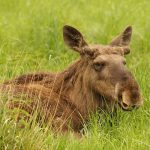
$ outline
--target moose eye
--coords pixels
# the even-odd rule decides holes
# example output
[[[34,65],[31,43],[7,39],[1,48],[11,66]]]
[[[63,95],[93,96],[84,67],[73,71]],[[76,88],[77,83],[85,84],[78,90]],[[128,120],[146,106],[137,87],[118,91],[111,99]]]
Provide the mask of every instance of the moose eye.
[[[100,62],[102,63],[96,63],[94,64],[94,68],[96,71],[100,71],[104,68],[105,64],[105,62]]]

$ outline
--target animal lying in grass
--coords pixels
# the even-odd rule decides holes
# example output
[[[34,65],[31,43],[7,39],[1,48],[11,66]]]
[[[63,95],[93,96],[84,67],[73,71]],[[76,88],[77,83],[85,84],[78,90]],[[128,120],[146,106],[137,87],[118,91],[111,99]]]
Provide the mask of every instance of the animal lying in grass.
[[[1,91],[10,95],[14,97],[19,97],[28,103],[24,103],[23,101],[14,101],[13,98],[8,100],[7,105],[11,110],[17,108],[22,109],[30,114],[26,119],[28,120],[35,112],[38,114],[38,121],[43,120],[53,129],[58,131],[65,132],[72,128],[74,132],[79,132],[83,128],[83,124],[87,122],[89,118],[89,114],[99,111],[112,112],[118,107],[120,107],[124,110],[131,110],[139,107],[142,105],[143,101],[141,97],[141,93],[137,82],[133,76],[128,70],[125,65],[126,63],[124,56],[130,52],[129,44],[131,39],[132,29],[130,26],[128,27],[108,45],[89,45],[84,39],[81,33],[76,29],[70,26],[66,25],[63,29],[63,35],[65,43],[72,49],[80,54],[80,58],[74,63],[65,70],[59,73],[38,73],[23,75],[12,80],[4,82],[1,86]],[[22,117],[21,112],[18,116],[18,120]]]

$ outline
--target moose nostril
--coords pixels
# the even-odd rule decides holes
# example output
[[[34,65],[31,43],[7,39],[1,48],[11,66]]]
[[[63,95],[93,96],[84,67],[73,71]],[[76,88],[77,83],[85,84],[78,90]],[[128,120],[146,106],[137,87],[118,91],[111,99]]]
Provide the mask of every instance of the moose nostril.
[[[125,108],[129,107],[128,106],[126,103],[122,102],[123,107]]]

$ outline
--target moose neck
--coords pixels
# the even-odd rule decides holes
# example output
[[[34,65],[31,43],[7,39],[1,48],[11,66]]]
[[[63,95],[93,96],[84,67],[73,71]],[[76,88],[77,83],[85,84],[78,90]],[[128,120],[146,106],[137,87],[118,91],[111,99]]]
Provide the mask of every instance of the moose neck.
[[[69,87],[66,89],[65,90],[65,94],[67,91],[67,95],[69,95],[69,98],[74,105],[81,111],[83,115],[87,115],[89,112],[93,112],[97,111],[98,107],[100,107],[102,102],[102,97],[94,92],[90,86],[85,82],[84,77],[84,73],[86,69],[87,64],[88,63],[81,59],[80,59],[72,65],[66,70],[62,73],[66,73],[64,80],[65,87]]]

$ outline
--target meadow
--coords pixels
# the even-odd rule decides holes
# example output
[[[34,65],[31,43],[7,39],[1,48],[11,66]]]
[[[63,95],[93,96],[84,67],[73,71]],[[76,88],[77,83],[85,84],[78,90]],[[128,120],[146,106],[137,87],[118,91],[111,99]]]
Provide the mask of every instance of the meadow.
[[[54,72],[62,70],[80,56],[71,50],[64,44],[62,34],[62,27],[66,24],[71,25],[77,28],[83,33],[86,40],[90,43],[97,43],[106,44],[110,42],[112,38],[121,32],[127,25],[132,25],[133,29],[133,34],[131,44],[131,53],[126,56],[127,61],[127,65],[135,76],[140,86],[144,100],[144,105],[139,109],[135,111],[127,112],[120,111],[117,117],[111,120],[112,124],[110,126],[109,118],[101,119],[99,121],[99,114],[92,116],[91,120],[85,128],[85,133],[81,139],[76,139],[71,132],[68,136],[64,135],[59,135],[55,136],[46,126],[42,128],[35,123],[31,127],[28,125],[22,129],[18,128],[16,122],[10,119],[4,108],[6,100],[4,98],[0,98],[0,149],[5,150],[51,150],[55,149],[60,150],[103,150],[146,150],[150,149],[150,65],[150,11],[150,0],[127,0],[123,1],[117,0],[67,0],[0,0],[0,82],[4,81],[23,74],[38,71],[52,71]]]

